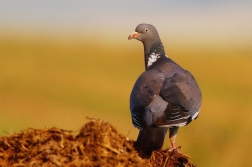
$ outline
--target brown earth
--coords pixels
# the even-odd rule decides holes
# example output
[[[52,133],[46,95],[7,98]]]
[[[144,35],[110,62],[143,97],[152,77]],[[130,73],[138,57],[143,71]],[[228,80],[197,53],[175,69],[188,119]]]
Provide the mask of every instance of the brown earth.
[[[17,167],[23,167],[27,166],[32,167],[62,167],[66,166],[73,167],[123,167],[127,166],[134,167],[148,166],[159,167],[194,167],[187,155],[182,154],[179,150],[170,152],[166,150],[153,151],[151,157],[147,158],[141,158],[138,153],[134,148],[134,141],[129,139],[125,136],[118,133],[114,127],[108,122],[98,119],[90,119],[89,122],[83,126],[79,133],[76,135],[71,131],[57,128],[41,129],[34,129],[30,128],[24,131],[6,136],[0,137],[0,167],[8,167],[12,166]]]

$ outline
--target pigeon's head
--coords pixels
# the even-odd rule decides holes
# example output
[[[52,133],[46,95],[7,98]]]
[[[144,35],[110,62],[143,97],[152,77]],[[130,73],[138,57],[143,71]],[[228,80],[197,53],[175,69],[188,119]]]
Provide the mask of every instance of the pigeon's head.
[[[142,23],[144,24],[139,24],[136,28],[134,33],[133,33],[128,37],[129,41],[131,39],[136,39],[143,42],[144,43],[151,43],[155,42],[160,41],[160,39],[158,33],[156,29],[153,25]]]

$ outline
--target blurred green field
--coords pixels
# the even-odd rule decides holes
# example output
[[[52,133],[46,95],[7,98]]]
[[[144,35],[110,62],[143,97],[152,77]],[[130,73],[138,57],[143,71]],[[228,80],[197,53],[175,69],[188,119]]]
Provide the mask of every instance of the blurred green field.
[[[57,38],[46,36],[22,36],[16,37],[7,34],[0,37],[0,135],[6,135],[24,130],[29,127],[40,128],[55,126],[59,128],[68,129],[76,131],[87,121],[83,115],[100,118],[110,122],[123,134],[135,140],[138,130],[132,127],[129,109],[129,96],[135,80],[144,69],[142,43],[134,41],[127,41],[127,36],[123,39],[113,40],[117,37],[105,37],[100,41],[88,37],[80,38]],[[180,128],[176,143],[182,146],[182,151],[192,157],[194,163],[198,166],[211,167],[241,166],[251,166],[252,135],[251,131],[252,123],[252,55],[251,43],[240,43],[236,45],[227,42],[223,45],[204,43],[193,45],[186,41],[173,43],[169,40],[163,40],[167,54],[180,65],[192,72],[201,87],[203,96],[203,102],[199,118],[188,126]],[[167,138],[165,147],[170,146]]]

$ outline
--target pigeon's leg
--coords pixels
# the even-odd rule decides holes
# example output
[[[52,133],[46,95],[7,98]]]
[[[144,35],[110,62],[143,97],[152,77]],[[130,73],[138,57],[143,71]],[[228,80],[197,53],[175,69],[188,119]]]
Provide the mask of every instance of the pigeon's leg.
[[[175,140],[176,142],[176,138],[178,131],[178,127],[171,127],[173,128],[169,128],[169,137],[171,144],[171,149],[170,147],[169,151],[172,151],[176,149],[177,148],[176,145]]]

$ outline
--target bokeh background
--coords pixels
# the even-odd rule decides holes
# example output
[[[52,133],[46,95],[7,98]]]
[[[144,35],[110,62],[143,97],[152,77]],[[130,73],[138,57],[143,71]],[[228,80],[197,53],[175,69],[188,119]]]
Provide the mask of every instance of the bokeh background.
[[[182,151],[191,157],[196,166],[213,167],[233,166],[238,167],[251,166],[252,144],[252,30],[252,1],[188,1],[184,0],[178,1],[132,1],[58,1],[41,0],[35,1],[0,1],[0,135],[6,135],[30,128],[56,127],[76,131],[87,121],[84,116],[100,118],[110,122],[123,134],[135,140],[138,130],[132,126],[129,108],[129,96],[134,82],[144,69],[142,44],[136,40],[128,41],[127,37],[133,32],[138,24],[143,22],[155,25],[158,30],[165,48],[167,55],[179,64],[193,73],[202,90],[203,102],[200,115],[197,120],[185,127],[180,128],[176,143],[182,146]],[[168,137],[163,147],[169,147]]]

